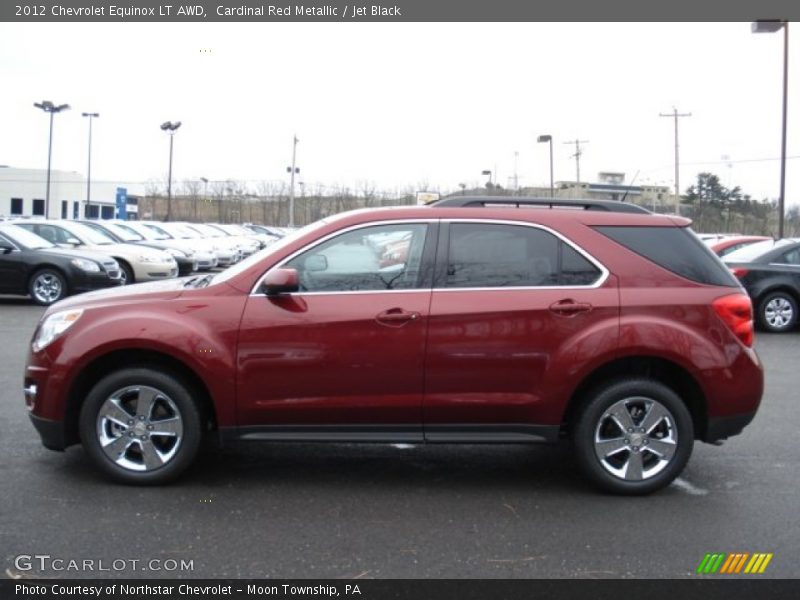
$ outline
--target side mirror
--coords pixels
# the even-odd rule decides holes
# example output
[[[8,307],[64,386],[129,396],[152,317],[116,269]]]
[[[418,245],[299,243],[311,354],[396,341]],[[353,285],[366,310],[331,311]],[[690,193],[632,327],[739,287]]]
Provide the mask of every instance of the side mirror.
[[[81,245],[81,241],[74,237],[70,237],[66,239],[67,243],[73,246],[77,246]]]
[[[299,278],[297,270],[292,268],[278,268],[268,272],[262,281],[260,288],[261,292],[269,296],[277,296],[283,294],[290,294],[299,290]]]
[[[0,240],[0,254],[7,254],[13,251],[15,247],[8,242],[4,240]]]
[[[316,254],[310,256],[305,260],[304,265],[306,271],[313,272],[317,272],[324,271],[328,269],[328,262],[326,256],[322,254]]]

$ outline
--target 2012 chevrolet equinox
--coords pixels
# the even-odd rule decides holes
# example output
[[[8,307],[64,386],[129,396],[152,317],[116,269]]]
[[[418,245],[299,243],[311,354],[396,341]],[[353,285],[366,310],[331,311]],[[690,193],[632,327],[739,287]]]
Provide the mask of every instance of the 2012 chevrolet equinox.
[[[25,372],[25,396],[30,415],[46,447],[59,450],[79,442],[99,469],[123,483],[156,484],[171,480],[193,462],[203,436],[214,432],[223,439],[388,442],[552,442],[569,438],[586,475],[606,490],[626,494],[648,493],[668,485],[687,464],[695,438],[709,443],[737,434],[753,419],[763,392],[763,370],[753,348],[752,304],[736,280],[690,230],[686,219],[653,215],[630,205],[608,202],[550,202],[466,197],[446,200],[430,206],[353,211],[317,222],[220,274],[148,284],[88,294],[58,302],[47,310],[34,334]]]

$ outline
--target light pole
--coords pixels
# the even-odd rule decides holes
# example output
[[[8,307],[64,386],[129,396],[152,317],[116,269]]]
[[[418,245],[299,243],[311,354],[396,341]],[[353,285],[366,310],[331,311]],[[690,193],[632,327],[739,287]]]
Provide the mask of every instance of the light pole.
[[[89,118],[89,127],[88,150],[87,182],[86,202],[85,213],[85,218],[90,218],[89,211],[90,213],[91,193],[91,161],[92,139],[92,126],[93,118],[99,117],[99,113],[91,113],[83,112],[81,116]]]
[[[171,204],[172,196],[171,192],[172,176],[173,141],[174,135],[176,131],[181,125],[181,121],[172,122],[168,121],[161,124],[160,128],[168,134],[170,139],[169,165],[168,178],[168,194],[167,217],[167,221],[170,221],[172,216],[171,209]]]
[[[202,181],[204,185],[204,205],[208,203],[208,179],[204,177],[200,177],[200,181]],[[195,219],[197,218],[197,214],[196,207],[195,208]]]
[[[549,147],[550,159],[549,163],[550,169],[550,197],[553,198],[554,196],[554,187],[553,164],[553,141],[551,135],[540,135],[537,139],[537,143],[549,143]]]
[[[775,33],[782,28],[784,32],[783,75],[782,114],[781,166],[780,173],[780,191],[778,207],[779,212],[778,229],[778,237],[783,239],[784,233],[785,180],[786,169],[787,125],[788,73],[789,22],[771,20],[769,21],[756,21],[751,24],[752,33]]]
[[[295,182],[295,175],[301,171],[296,166],[296,149],[298,141],[299,141],[295,133],[293,137],[293,144],[292,163],[291,167],[287,167],[287,172],[291,173],[290,180],[290,192],[289,215],[289,220],[288,227],[293,228],[294,226],[294,218]]]
[[[49,136],[48,153],[47,179],[46,186],[45,215],[49,219],[49,207],[50,193],[51,173],[52,140],[53,134],[53,120],[54,114],[58,113],[64,110],[68,110],[71,107],[67,104],[56,105],[50,101],[43,101],[40,103],[34,103],[34,106],[50,114]]]
[[[489,177],[489,187],[493,186],[492,185],[492,171],[490,170],[483,170],[481,174]]]

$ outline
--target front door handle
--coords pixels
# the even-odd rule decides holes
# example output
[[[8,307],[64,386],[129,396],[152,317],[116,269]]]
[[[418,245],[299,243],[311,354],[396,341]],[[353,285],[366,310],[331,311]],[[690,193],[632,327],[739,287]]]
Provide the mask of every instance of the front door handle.
[[[416,320],[420,317],[420,313],[412,311],[406,311],[400,308],[393,308],[380,313],[375,317],[376,321],[384,325],[396,327],[402,326],[408,322]]]
[[[579,313],[591,311],[592,307],[591,303],[578,302],[572,299],[564,299],[551,304],[549,308],[550,311],[561,316],[573,316]]]

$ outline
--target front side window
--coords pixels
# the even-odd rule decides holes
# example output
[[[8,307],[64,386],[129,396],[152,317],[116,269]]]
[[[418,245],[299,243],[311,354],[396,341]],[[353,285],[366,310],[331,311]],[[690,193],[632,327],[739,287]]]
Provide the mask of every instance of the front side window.
[[[427,229],[426,224],[396,224],[367,227],[347,232],[311,248],[286,263],[285,267],[297,269],[299,277],[301,291],[317,292],[369,291],[413,289],[420,286],[420,268]]]
[[[466,288],[583,286],[595,284],[603,274],[598,268],[567,243],[547,231],[527,226],[475,223],[456,223],[451,225],[446,282],[446,288]]]

